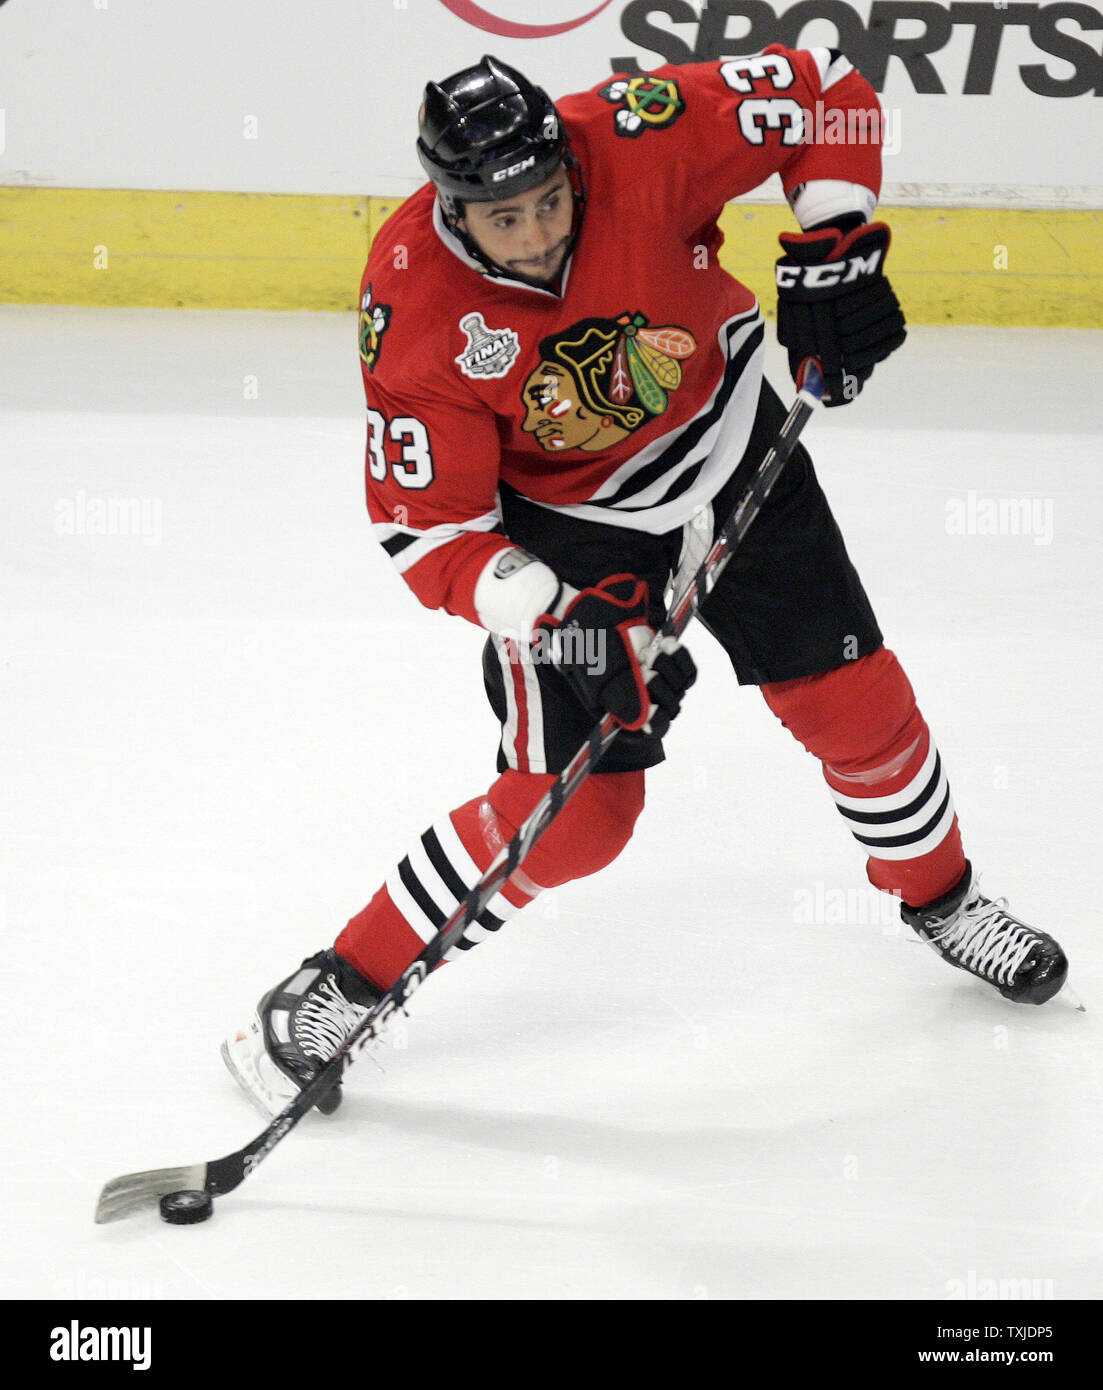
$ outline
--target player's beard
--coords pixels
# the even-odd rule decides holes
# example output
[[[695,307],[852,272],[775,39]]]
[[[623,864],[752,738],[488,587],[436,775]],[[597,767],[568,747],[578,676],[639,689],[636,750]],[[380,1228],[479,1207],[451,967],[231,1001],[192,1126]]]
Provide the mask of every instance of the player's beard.
[[[547,270],[541,271],[538,263],[531,261],[509,261],[502,267],[509,276],[541,288],[550,288],[559,278],[568,255],[573,236],[573,229],[553,249],[549,254],[541,259],[541,263],[548,266]],[[531,265],[534,269],[523,269]]]
[[[573,253],[582,230],[586,200],[586,192],[581,170],[576,160],[565,161],[571,186],[572,200],[572,220],[570,230],[547,259],[554,262],[556,268],[542,277],[514,268],[518,262],[500,268],[512,277],[537,288],[559,292],[564,267]]]

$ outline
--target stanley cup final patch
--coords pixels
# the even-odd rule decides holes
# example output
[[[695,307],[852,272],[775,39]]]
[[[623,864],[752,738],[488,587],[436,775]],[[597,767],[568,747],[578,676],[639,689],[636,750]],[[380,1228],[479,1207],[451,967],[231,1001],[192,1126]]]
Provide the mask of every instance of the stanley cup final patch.
[[[519,337],[512,329],[488,329],[481,313],[476,311],[465,315],[458,324],[468,339],[466,349],[454,360],[464,374],[473,379],[498,378],[506,375],[519,355],[520,347]]]

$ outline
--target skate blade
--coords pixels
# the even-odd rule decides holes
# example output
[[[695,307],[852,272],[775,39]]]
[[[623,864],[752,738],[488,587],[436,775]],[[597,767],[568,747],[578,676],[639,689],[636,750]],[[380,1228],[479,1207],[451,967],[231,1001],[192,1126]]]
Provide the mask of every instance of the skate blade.
[[[1059,1003],[1076,1011],[1083,1013],[1087,1012],[1086,1008],[1080,997],[1067,981],[1053,998],[1053,1002]]]
[[[267,1122],[279,1115],[293,1097],[275,1094],[265,1083],[248,1052],[246,1035],[240,1029],[234,1036],[223,1041],[220,1047],[220,1054],[227,1069],[254,1108]],[[232,1047],[231,1042],[244,1044],[240,1047]]]

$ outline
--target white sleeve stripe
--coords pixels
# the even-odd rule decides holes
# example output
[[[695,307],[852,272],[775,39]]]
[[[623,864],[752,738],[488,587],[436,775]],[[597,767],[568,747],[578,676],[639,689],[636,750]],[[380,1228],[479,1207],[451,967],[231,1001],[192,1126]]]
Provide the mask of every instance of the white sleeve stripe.
[[[825,92],[853,70],[853,64],[841,54],[829,67],[823,77],[820,89]]]
[[[816,46],[807,50],[815,62],[822,89],[823,80],[831,62],[830,52],[826,47]]]
[[[390,558],[401,574],[438,548],[467,534],[491,531],[502,522],[498,512],[491,512],[462,523],[443,523],[423,530],[391,523],[373,522],[373,533],[381,545],[401,536],[411,541]]]
[[[853,64],[841,53],[832,60],[831,51],[825,47],[813,47],[808,50],[816,64],[820,79],[821,91],[826,91],[853,69]]]
[[[419,539],[437,537],[450,538],[467,530],[482,530],[489,529],[500,522],[501,517],[497,509],[462,521],[441,522],[429,527],[420,528],[393,522],[372,522],[373,531],[382,542],[397,535],[404,535]]]
[[[453,536],[447,538],[431,541],[424,541],[418,542],[406,548],[399,554],[392,557],[393,562],[400,575],[405,572],[434,551],[450,543],[457,538]]]

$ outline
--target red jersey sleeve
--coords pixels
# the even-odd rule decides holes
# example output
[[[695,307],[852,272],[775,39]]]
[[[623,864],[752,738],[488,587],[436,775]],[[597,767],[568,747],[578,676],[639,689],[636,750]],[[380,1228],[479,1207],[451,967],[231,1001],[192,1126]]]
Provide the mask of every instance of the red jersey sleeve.
[[[429,608],[440,608],[479,623],[472,596],[479,575],[493,555],[511,544],[501,533],[497,494],[499,471],[499,441],[493,417],[483,410],[461,407],[454,401],[435,401],[431,394],[398,394],[364,373],[367,408],[366,490],[368,510],[375,535],[419,600]]]
[[[624,76],[593,90],[606,101],[617,105],[618,133],[637,137],[618,141],[620,158],[639,162],[639,177],[684,211],[682,224],[686,235],[715,220],[724,203],[757,187],[777,172],[788,196],[799,186],[818,179],[856,183],[879,195],[881,178],[881,108],[875,91],[842,54],[826,48],[795,50],[772,44],[763,53],[724,61],[664,66],[638,80]]]

